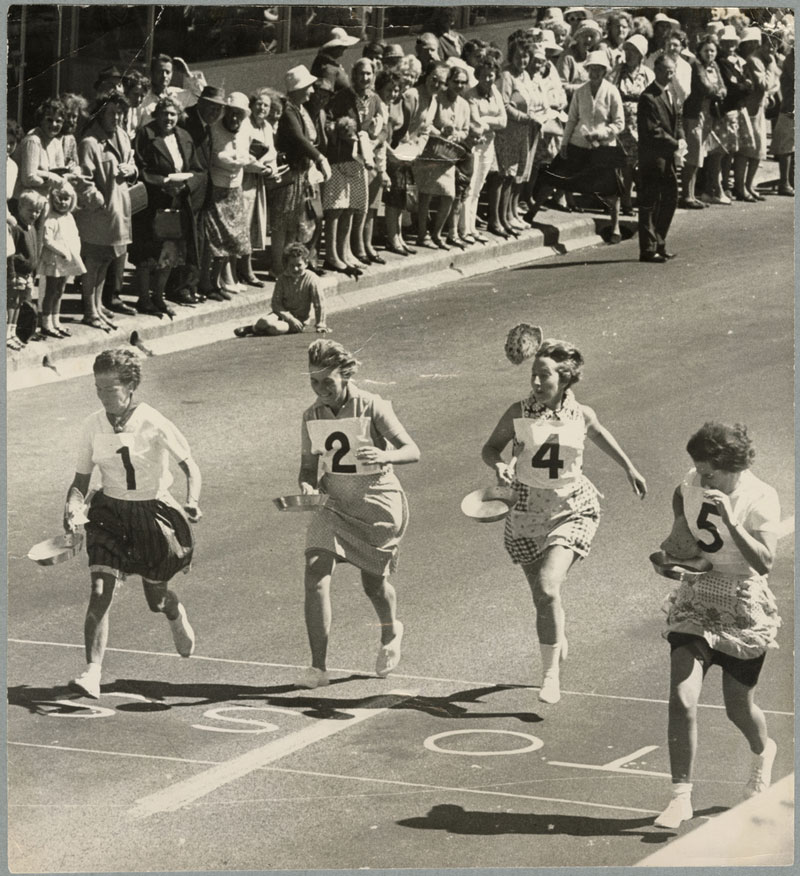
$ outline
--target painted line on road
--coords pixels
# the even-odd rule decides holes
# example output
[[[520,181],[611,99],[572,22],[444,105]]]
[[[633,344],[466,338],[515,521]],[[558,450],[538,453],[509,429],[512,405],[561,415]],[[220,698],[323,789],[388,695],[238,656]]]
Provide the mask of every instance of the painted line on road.
[[[416,682],[437,682],[451,684],[461,684],[484,687],[498,685],[510,688],[526,688],[534,690],[539,687],[523,683],[480,680],[425,676],[396,673],[392,673],[391,678],[395,680],[406,680]],[[190,660],[236,665],[297,670],[305,668],[307,664],[286,664],[199,655],[195,653]],[[565,695],[667,705],[669,700],[663,699],[567,690],[562,689],[561,694]],[[143,650],[107,647],[107,652],[155,657],[166,657],[184,660],[174,652],[155,652]],[[7,638],[8,643],[50,646],[84,650],[84,644],[65,643],[48,641]],[[372,673],[357,669],[333,668],[329,672],[363,676],[365,680],[379,680]],[[767,715],[794,717],[794,712],[777,710],[761,709]],[[723,710],[725,705],[699,703],[697,707],[702,709]]]
[[[458,793],[509,798],[551,803],[557,803],[610,810],[633,812],[648,815],[657,815],[660,811],[571,799],[529,795],[477,788],[467,788],[452,786],[441,786],[370,777],[351,776],[340,774],[278,767],[265,764],[254,768],[272,772],[320,778],[327,778],[353,782],[379,784],[427,792],[444,791],[452,793]],[[139,759],[176,761],[191,764],[213,765],[226,768],[231,761],[222,762],[202,761],[162,756],[51,745],[9,741],[6,745],[30,747],[53,750]],[[223,805],[233,805],[238,802],[250,805],[254,802],[251,797],[244,801],[236,801]]]
[[[354,716],[349,720],[321,719],[302,729],[239,756],[218,764],[201,773],[137,800],[128,814],[132,819],[142,819],[162,812],[175,811],[256,770],[360,723],[384,713],[400,703],[417,695],[416,691],[391,691],[384,696],[376,697],[376,706],[385,699],[386,703],[383,707],[349,709],[348,713]]]

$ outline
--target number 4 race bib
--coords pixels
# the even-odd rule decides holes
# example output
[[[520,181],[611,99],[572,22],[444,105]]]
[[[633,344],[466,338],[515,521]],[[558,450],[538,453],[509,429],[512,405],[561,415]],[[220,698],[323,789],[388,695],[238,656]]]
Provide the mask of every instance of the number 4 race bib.
[[[320,456],[321,474],[328,472],[336,474],[371,474],[380,470],[380,464],[375,463],[371,464],[365,463],[356,458],[356,452],[360,447],[374,446],[370,436],[370,418],[345,418],[334,420],[325,419],[319,420],[310,420],[306,422],[311,443],[312,453]]]
[[[517,455],[516,472],[517,480],[529,486],[542,489],[555,489],[568,486],[580,476],[582,469],[582,458],[585,434],[583,424],[575,421],[560,422],[556,421],[541,422],[525,418],[515,418],[514,423],[515,439],[522,446]]]

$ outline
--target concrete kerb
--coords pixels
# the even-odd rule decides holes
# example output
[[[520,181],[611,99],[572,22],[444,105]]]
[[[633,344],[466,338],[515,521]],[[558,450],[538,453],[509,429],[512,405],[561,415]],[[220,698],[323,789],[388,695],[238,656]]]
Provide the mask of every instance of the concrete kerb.
[[[419,248],[416,255],[406,258],[389,255],[386,265],[372,265],[358,281],[328,272],[320,281],[326,296],[326,309],[332,314],[377,301],[433,288],[463,278],[487,274],[603,242],[596,230],[598,224],[605,224],[603,217],[585,214],[579,216],[549,211],[540,217],[545,230],[531,229],[515,239],[503,240],[491,237],[487,244],[476,244],[463,251],[453,248],[447,252]],[[108,334],[73,322],[74,336],[62,340],[30,342],[21,352],[7,355],[7,391],[71,378],[90,373],[93,359],[101,350],[130,343],[135,332],[142,355],[156,355],[216,342],[232,335],[233,328],[269,311],[273,286],[262,289],[249,288],[226,303],[207,302],[191,307],[175,306],[175,320],[165,317],[114,315],[119,329]]]

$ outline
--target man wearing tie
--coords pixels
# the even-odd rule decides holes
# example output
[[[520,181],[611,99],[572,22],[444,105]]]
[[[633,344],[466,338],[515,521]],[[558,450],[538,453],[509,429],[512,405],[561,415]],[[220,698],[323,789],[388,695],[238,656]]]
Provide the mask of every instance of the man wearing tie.
[[[638,190],[640,262],[664,263],[675,255],[666,251],[666,237],[677,205],[679,188],[678,169],[682,163],[686,145],[684,140],[681,111],[676,106],[669,87],[675,73],[675,62],[666,55],[659,55],[654,64],[655,80],[643,91],[638,104],[639,170],[640,177]]]

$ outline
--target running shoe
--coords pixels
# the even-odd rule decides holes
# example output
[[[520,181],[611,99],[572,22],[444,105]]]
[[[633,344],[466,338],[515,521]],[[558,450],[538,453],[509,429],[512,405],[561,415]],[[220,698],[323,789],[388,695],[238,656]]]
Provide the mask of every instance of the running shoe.
[[[315,667],[311,666],[303,670],[299,677],[295,680],[295,686],[307,689],[313,689],[329,685],[330,679],[328,671],[319,669]]]
[[[747,799],[765,791],[770,786],[772,769],[777,749],[775,741],[769,738],[761,755],[753,755],[752,768],[750,778],[745,787],[743,799]]]
[[[681,795],[672,798],[666,808],[654,821],[654,826],[670,829],[677,829],[681,823],[692,819],[693,815],[693,811],[691,803],[691,799],[689,795]]]
[[[538,697],[540,701],[550,704],[554,704],[559,702],[561,698],[560,685],[559,677],[557,673],[551,673],[544,677]]]
[[[179,603],[178,608],[178,617],[174,619],[168,619],[176,649],[180,656],[187,658],[193,654],[195,647],[195,635],[192,627],[188,621],[185,609],[183,604]]]
[[[85,670],[73,679],[68,682],[68,687],[76,692],[94,699],[100,699],[100,686],[101,672],[99,666],[95,665],[89,665]]]

